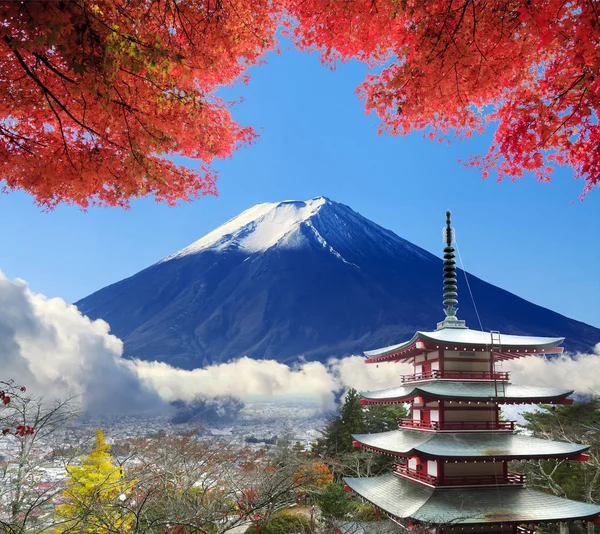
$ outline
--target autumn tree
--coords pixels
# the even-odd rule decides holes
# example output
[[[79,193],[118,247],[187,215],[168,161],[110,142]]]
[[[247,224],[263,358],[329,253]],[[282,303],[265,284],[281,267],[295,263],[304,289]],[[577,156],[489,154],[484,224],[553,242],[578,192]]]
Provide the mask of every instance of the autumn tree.
[[[95,446],[90,454],[81,459],[81,464],[69,466],[67,470],[69,476],[68,485],[64,492],[65,503],[57,508],[57,514],[63,521],[56,529],[57,533],[78,532],[105,534],[132,532],[135,524],[135,518],[128,508],[127,499],[132,489],[131,481],[126,480],[122,468],[114,464],[110,451],[110,444],[106,443],[102,430],[97,430]]]
[[[305,456],[296,454],[288,448],[282,448],[269,455],[264,450],[254,451],[226,443],[200,439],[192,433],[178,436],[168,436],[158,439],[140,439],[131,443],[128,476],[135,477],[135,488],[128,496],[128,509],[135,519],[134,531],[161,534],[168,528],[179,527],[182,531],[220,534],[247,523],[258,513],[265,522],[275,513],[293,503],[300,484],[311,485],[325,475],[322,470],[316,469]],[[302,472],[301,481],[296,477]]]
[[[494,171],[498,178],[518,178],[531,171],[541,181],[549,180],[553,169],[560,165],[572,166],[576,178],[584,178],[586,192],[600,182],[600,128],[598,124],[600,55],[600,7],[591,0],[491,0],[436,0],[424,2],[400,0],[353,0],[323,3],[319,0],[289,0],[287,30],[302,50],[319,50],[326,64],[355,59],[367,63],[374,69],[357,91],[368,110],[375,112],[382,121],[382,128],[394,135],[403,135],[423,129],[429,137],[442,139],[452,132],[461,138],[480,132],[489,124],[496,124],[495,135],[487,154],[473,157],[468,164],[482,169],[484,177]]]
[[[34,429],[31,425],[23,423],[22,409],[23,405],[28,403],[28,397],[25,395],[26,387],[17,385],[13,380],[0,381],[0,438],[12,434],[21,437],[35,433]]]
[[[127,206],[130,199],[151,194],[169,203],[215,192],[215,175],[209,164],[216,158],[223,158],[254,139],[253,131],[234,122],[227,103],[215,95],[218,88],[238,80],[249,66],[259,63],[263,54],[273,46],[275,29],[271,2],[264,0],[193,1],[189,0],[77,0],[69,1],[0,1],[0,168],[7,188],[24,190],[33,195],[39,204],[50,208],[63,201],[84,207],[93,204]],[[183,166],[164,156],[183,156],[198,161],[195,168]]]
[[[333,475],[327,465],[319,461],[314,461],[303,466],[293,475],[296,488],[296,502],[304,501],[305,505],[307,502],[307,497],[320,493],[318,492],[334,479]]]
[[[4,463],[0,469],[0,502],[7,506],[0,520],[0,530],[8,534],[27,533],[33,532],[41,525],[47,526],[52,523],[48,509],[62,489],[60,482],[51,482],[45,481],[46,458],[39,453],[44,447],[59,446],[64,436],[65,427],[78,413],[71,399],[51,401],[29,394],[24,386],[18,386],[13,382],[4,382],[0,391],[0,427],[2,431],[0,439],[4,441]]]
[[[497,128],[488,153],[473,157],[467,164],[480,168],[484,176],[517,178],[530,171],[544,182],[558,165],[571,166],[588,191],[600,180],[600,127],[598,123],[600,54],[600,11],[596,2],[588,0],[436,0],[425,2],[401,0],[350,0],[330,3],[319,0],[103,0],[41,1],[0,1],[0,150],[2,175],[6,188],[28,191],[44,208],[63,203],[127,206],[131,198],[149,195],[170,203],[216,192],[213,160],[230,156],[236,148],[252,142],[256,134],[232,120],[230,106],[216,95],[220,87],[245,79],[247,67],[261,63],[266,52],[274,48],[276,30],[280,25],[301,50],[318,50],[326,64],[356,59],[373,67],[358,92],[368,110],[377,113],[383,129],[397,136],[420,130],[433,139],[454,135],[465,138],[493,123]],[[173,162],[172,155],[194,159],[194,168]]]

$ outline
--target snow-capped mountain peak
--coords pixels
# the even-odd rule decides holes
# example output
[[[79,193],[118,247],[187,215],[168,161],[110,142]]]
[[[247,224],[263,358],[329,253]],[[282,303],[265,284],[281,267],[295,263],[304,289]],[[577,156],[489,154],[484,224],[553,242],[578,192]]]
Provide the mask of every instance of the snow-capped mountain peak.
[[[93,319],[101,318],[110,324],[112,332],[124,341],[126,356],[167,362],[176,367],[191,369],[226,361],[245,355],[260,359],[275,359],[288,364],[301,359],[322,361],[402,342],[419,330],[430,330],[443,318],[442,289],[443,261],[344,205],[321,197],[306,201],[288,201],[254,206],[174,255],[126,279],[106,287],[76,303],[79,310]],[[600,330],[544,309],[470,275],[469,284],[478,302],[478,314],[467,296],[462,271],[459,275],[460,317],[473,327],[481,316],[486,326],[507,334],[567,337],[566,347],[574,351],[587,351],[600,340]]]
[[[164,261],[208,250],[221,250],[232,247],[251,253],[264,251],[278,244],[291,248],[300,245],[301,239],[296,232],[301,224],[307,221],[316,214],[327,204],[334,203],[325,197],[321,196],[307,201],[295,201],[291,200],[274,203],[264,203],[258,204],[246,210],[190,245],[163,260]]]

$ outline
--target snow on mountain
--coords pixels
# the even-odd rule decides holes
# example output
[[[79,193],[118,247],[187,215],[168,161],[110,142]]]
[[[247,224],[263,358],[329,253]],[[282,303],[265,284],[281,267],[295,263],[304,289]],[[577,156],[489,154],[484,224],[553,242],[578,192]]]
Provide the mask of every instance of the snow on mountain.
[[[393,233],[379,226],[358,214],[345,205],[332,201],[326,197],[321,196],[307,201],[284,201],[276,203],[260,203],[246,210],[195,242],[162,260],[164,262],[209,250],[215,251],[234,250],[251,253],[263,252],[275,246],[283,248],[297,248],[308,245],[312,238],[341,261],[348,263],[334,247],[334,243],[344,243],[346,247],[356,243],[359,248],[361,240],[379,241],[381,245],[392,249],[407,248],[425,258],[430,256]],[[328,236],[327,241],[318,228],[324,229]]]
[[[342,356],[402,342],[419,329],[430,330],[442,319],[442,260],[358,214],[349,207],[321,196],[311,200],[260,204],[249,209],[192,244],[131,277],[100,290],[76,303],[82,312],[94,319],[101,318],[110,323],[113,333],[123,339],[127,356],[167,362],[177,367],[194,368],[246,355],[256,358],[270,358],[287,363],[301,358],[324,360],[332,356]],[[567,337],[566,348],[585,351],[600,341],[600,330],[540,307],[470,275],[470,282],[485,328],[512,334]],[[466,294],[463,273],[459,271],[459,317],[475,328],[478,324],[474,309]]]
[[[299,225],[307,221],[323,207],[329,200],[324,197],[319,197],[305,202],[299,201],[285,201],[277,203],[262,203],[246,210],[222,225],[199,240],[163,260],[164,261],[210,249],[215,250],[222,250],[229,247],[233,247],[249,252],[258,252],[266,250],[275,245],[291,247],[300,245],[299,241],[293,238],[294,233],[298,230]]]

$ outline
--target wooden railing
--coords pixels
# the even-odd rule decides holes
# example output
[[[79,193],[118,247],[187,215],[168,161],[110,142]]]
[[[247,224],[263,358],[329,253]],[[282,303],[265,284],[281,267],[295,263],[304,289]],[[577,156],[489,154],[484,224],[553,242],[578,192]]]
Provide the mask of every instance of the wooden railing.
[[[416,381],[421,380],[445,379],[460,380],[494,380],[505,381],[509,380],[509,373],[505,371],[488,372],[468,371],[443,371],[435,370],[433,371],[403,375],[400,376],[402,382]]]
[[[427,474],[417,470],[409,469],[407,465],[403,464],[394,464],[394,473],[398,475],[416,480],[432,485],[436,485],[438,481],[437,477]]]
[[[401,418],[397,420],[399,428],[404,428],[428,430],[457,431],[475,430],[486,431],[496,430],[507,431],[514,431],[516,421],[467,421],[447,422],[441,423],[434,421],[427,422],[419,420],[407,419]]]
[[[502,475],[476,475],[454,476],[444,476],[443,485],[455,486],[474,485],[524,485],[526,477],[521,473],[515,473],[509,472],[506,476]]]
[[[431,475],[418,470],[408,468],[407,464],[394,464],[394,472],[396,475],[422,482],[434,486],[477,486],[500,485],[524,485],[527,477],[521,473],[514,473],[510,472],[506,475],[475,475],[453,476],[444,476],[443,480],[436,476]]]

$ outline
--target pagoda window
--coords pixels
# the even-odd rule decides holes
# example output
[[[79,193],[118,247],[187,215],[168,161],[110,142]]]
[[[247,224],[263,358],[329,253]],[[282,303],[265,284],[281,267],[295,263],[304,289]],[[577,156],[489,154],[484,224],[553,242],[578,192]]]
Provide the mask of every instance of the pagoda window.
[[[428,460],[427,463],[427,474],[437,477],[438,475],[438,466],[437,461],[433,460]]]
[[[436,410],[430,410],[430,421],[433,422],[439,422],[440,420],[440,414],[439,410],[435,409]]]
[[[416,457],[412,457],[408,459],[408,469],[417,471],[416,470],[420,464],[419,459]]]
[[[416,421],[420,421],[421,419],[421,410],[417,408],[413,408],[413,420]]]
[[[439,371],[440,369],[440,367],[439,360],[435,360],[437,361],[433,361],[431,365],[431,370],[434,371]]]
[[[419,364],[417,366],[416,364],[414,370],[415,374],[421,374],[423,371],[423,365]]]

